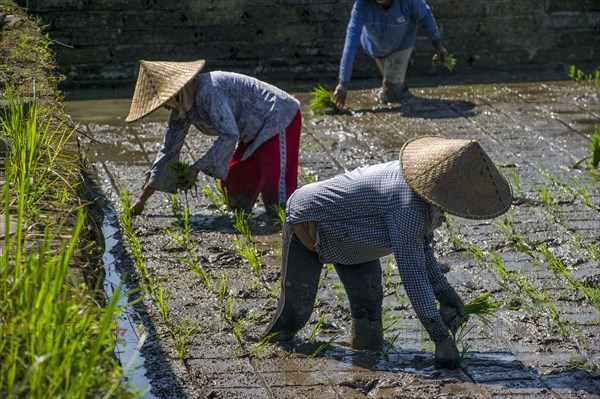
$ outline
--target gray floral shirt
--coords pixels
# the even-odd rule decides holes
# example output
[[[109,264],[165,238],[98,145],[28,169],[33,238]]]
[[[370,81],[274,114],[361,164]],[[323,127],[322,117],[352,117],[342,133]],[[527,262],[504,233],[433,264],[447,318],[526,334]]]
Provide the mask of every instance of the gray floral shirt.
[[[315,220],[318,224],[316,249],[323,263],[356,264],[374,260],[393,253],[397,263],[400,276],[409,299],[419,319],[427,329],[432,340],[439,343],[448,337],[448,331],[443,322],[436,303],[436,296],[450,287],[434,256],[433,241],[433,230],[441,224],[435,208],[418,197],[405,181],[400,170],[399,160],[387,163],[359,168],[325,181],[306,185],[297,190],[288,200],[286,222],[292,224]]]
[[[247,158],[261,145],[276,135],[283,133],[298,111],[300,103],[295,98],[274,86],[251,77],[231,72],[218,71],[199,74],[196,79],[198,85],[193,106],[184,119],[178,120],[171,114],[163,144],[149,172],[149,186],[158,190],[172,193],[176,191],[174,174],[168,164],[178,159],[191,124],[205,134],[217,137],[212,146],[205,154],[196,160],[194,164],[200,171],[218,179],[225,180],[228,174],[229,164],[238,142],[244,142],[248,147],[242,158]]]

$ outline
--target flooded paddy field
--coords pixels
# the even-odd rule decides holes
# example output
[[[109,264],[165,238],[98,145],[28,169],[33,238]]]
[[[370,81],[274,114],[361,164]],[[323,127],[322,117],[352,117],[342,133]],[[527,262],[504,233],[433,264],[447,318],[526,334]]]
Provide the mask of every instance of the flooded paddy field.
[[[436,233],[436,255],[456,291],[468,302],[486,291],[501,305],[486,325],[472,316],[458,349],[466,349],[462,369],[454,371],[433,368],[433,345],[415,317],[398,276],[393,258],[383,259],[385,350],[381,353],[350,350],[350,317],[346,297],[334,269],[325,267],[312,319],[292,343],[265,345],[261,340],[266,326],[276,309],[279,274],[281,226],[265,215],[259,203],[248,221],[253,243],[235,229],[233,215],[221,212],[202,190],[173,197],[158,192],[148,201],[144,215],[133,218],[129,236],[119,226],[117,215],[124,191],[133,199],[140,193],[145,174],[162,142],[168,115],[161,110],[141,122],[124,125],[130,102],[122,100],[71,102],[67,108],[82,132],[103,193],[110,227],[110,261],[129,289],[152,286],[129,294],[129,299],[138,301],[127,310],[136,314],[123,334],[146,338],[125,343],[139,347],[143,379],[131,374],[131,385],[148,388],[148,398],[353,398],[370,397],[393,398],[600,398],[600,179],[588,166],[592,133],[600,124],[600,95],[594,85],[569,82],[532,83],[444,86],[411,90],[415,97],[402,104],[377,104],[374,90],[351,91],[345,112],[314,117],[306,109],[311,95],[295,92],[304,109],[300,159],[300,185],[328,178],[355,167],[394,160],[405,140],[427,134],[478,140],[511,181],[514,199],[511,211],[496,220],[474,221],[451,217]],[[191,128],[181,159],[190,162],[205,152],[213,140]],[[199,184],[215,193],[213,181],[201,174]],[[259,260],[240,255],[240,248],[251,247]],[[137,240],[138,259],[131,249],[131,232]],[[148,277],[139,275],[140,254]],[[119,276],[109,275],[115,285]]]

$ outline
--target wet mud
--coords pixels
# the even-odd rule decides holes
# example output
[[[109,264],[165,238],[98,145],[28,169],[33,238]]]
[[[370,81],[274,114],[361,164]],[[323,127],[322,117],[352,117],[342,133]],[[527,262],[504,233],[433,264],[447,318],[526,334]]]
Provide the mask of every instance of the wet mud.
[[[311,321],[291,343],[260,345],[264,330],[275,310],[280,257],[280,226],[258,205],[248,223],[261,256],[261,270],[257,273],[239,253],[235,240],[242,240],[229,217],[221,215],[203,193],[178,195],[178,202],[189,205],[191,227],[185,247],[164,230],[177,228],[177,218],[168,195],[157,194],[149,200],[144,214],[133,221],[148,271],[169,294],[169,325],[194,325],[182,356],[177,353],[173,336],[148,295],[131,294],[141,301],[133,307],[140,316],[132,324],[148,334],[140,349],[146,379],[139,379],[155,398],[315,398],[407,397],[500,398],[600,398],[600,314],[589,298],[567,284],[533,248],[548,248],[584,286],[599,290],[600,272],[600,180],[578,162],[588,155],[592,132],[600,123],[600,99],[597,87],[569,82],[532,83],[446,86],[411,90],[414,97],[402,104],[378,104],[373,89],[350,92],[346,112],[320,116],[304,112],[300,159],[300,184],[328,178],[357,166],[395,160],[404,141],[425,134],[478,140],[513,183],[515,201],[509,214],[500,220],[476,221],[454,218],[436,232],[436,253],[450,282],[466,301],[488,291],[501,305],[489,325],[474,322],[463,343],[469,344],[461,371],[438,370],[433,367],[433,345],[416,319],[399,280],[393,258],[382,259],[387,349],[380,353],[349,350],[350,321],[347,301],[334,270],[325,269]],[[79,125],[110,207],[119,208],[118,191],[125,189],[133,199],[140,191],[146,170],[159,150],[168,115],[161,110],[145,121],[125,126],[128,101],[91,101],[69,104],[68,110]],[[130,290],[140,281],[122,238],[111,230],[117,242],[110,259]],[[184,149],[183,160],[189,162],[207,151],[212,141],[191,128]],[[492,257],[497,256],[509,272],[522,277],[542,295],[532,296],[499,275]],[[191,271],[191,264],[199,265],[212,284]],[[309,93],[295,93],[305,109],[310,99]],[[213,185],[212,180],[200,175],[200,184]]]

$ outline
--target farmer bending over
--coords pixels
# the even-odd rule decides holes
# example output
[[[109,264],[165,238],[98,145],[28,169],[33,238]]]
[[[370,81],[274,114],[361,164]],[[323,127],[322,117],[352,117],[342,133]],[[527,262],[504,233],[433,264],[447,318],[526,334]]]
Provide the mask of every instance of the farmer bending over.
[[[415,44],[417,31],[417,22],[421,23],[433,45],[437,57],[442,61],[447,53],[441,42],[440,33],[434,17],[429,7],[424,0],[356,0],[353,7],[349,23],[347,27],[345,43],[340,63],[339,78],[339,83],[334,91],[334,95],[338,108],[343,108],[346,100],[348,85],[351,79],[354,60],[359,42],[367,54],[374,59],[382,75],[382,85],[379,95],[381,103],[399,102],[409,94],[405,84],[405,75],[413,48]]]
[[[133,214],[141,214],[147,200],[157,190],[174,194],[177,189],[189,189],[195,184],[199,171],[221,180],[221,187],[227,191],[230,208],[250,212],[260,193],[267,211],[271,211],[274,204],[284,205],[287,199],[297,187],[298,153],[302,120],[298,101],[290,95],[276,87],[251,77],[235,73],[218,71],[199,74],[205,63],[204,59],[192,62],[141,61],[136,87],[127,121],[132,122],[142,118],[162,106],[172,111],[162,146],[151,168],[146,174],[146,180],[141,193],[132,207]],[[192,124],[201,132],[216,138],[211,148],[188,168],[184,177],[176,176],[171,165],[178,160],[186,136]]]
[[[381,350],[383,342],[382,313],[382,273],[379,259],[393,252],[405,290],[418,318],[435,344],[435,362],[438,367],[458,368],[460,356],[449,330],[454,332],[466,320],[463,302],[441,272],[434,256],[433,230],[441,225],[445,212],[471,219],[493,218],[508,211],[511,201],[511,190],[508,182],[476,141],[428,137],[423,137],[408,142],[402,148],[399,160],[371,166],[362,167],[330,179],[301,187],[288,200],[283,236],[281,287],[277,311],[267,330],[274,341],[289,340],[307,323],[312,313],[323,263],[333,263],[348,296],[352,321],[351,347],[355,349]],[[435,300],[440,302],[439,311]]]

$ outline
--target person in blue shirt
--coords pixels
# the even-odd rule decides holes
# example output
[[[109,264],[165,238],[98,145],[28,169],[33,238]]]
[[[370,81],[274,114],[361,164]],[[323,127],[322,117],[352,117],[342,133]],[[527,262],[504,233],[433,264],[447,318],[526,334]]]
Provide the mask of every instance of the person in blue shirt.
[[[379,96],[380,102],[400,102],[408,94],[405,82],[405,77],[412,50],[416,41],[417,23],[422,25],[433,45],[435,53],[442,62],[447,52],[441,42],[440,33],[434,17],[429,7],[424,0],[356,0],[353,7],[346,33],[345,43],[340,63],[339,76],[339,82],[333,94],[338,108],[343,108],[346,101],[348,85],[351,79],[354,60],[359,42],[367,54],[374,58],[382,75],[382,84]]]

